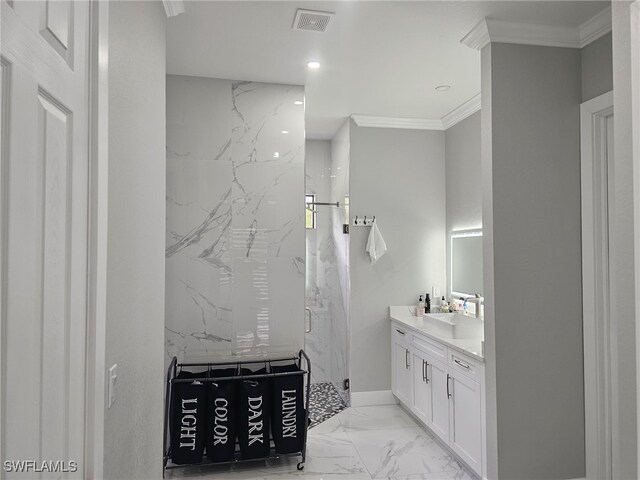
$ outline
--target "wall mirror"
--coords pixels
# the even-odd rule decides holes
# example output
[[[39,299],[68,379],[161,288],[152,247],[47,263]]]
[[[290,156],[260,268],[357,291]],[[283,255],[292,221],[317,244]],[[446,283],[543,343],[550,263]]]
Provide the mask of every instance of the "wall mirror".
[[[455,297],[466,296],[472,296],[476,294],[483,295],[483,245],[482,230],[477,229],[475,230],[468,230],[454,231],[451,233],[450,246],[450,253],[451,257],[450,266],[450,289],[451,295]]]

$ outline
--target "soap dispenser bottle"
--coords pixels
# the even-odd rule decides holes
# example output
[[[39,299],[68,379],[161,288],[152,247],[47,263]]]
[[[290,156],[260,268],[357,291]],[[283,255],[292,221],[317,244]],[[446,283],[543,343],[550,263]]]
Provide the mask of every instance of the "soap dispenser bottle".
[[[431,302],[429,293],[426,293],[425,296],[425,302],[424,313],[431,313]]]
[[[416,316],[420,316],[423,314],[425,307],[425,303],[423,300],[423,299],[422,295],[420,295],[416,310]]]

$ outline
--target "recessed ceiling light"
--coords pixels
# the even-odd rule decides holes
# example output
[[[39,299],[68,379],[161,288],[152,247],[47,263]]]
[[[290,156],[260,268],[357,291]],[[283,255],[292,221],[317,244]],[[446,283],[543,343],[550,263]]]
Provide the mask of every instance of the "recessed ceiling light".
[[[283,134],[287,134],[290,132],[287,130],[282,130],[281,133]]]
[[[320,67],[320,63],[317,61],[309,61],[307,64],[308,68],[313,69],[317,69]]]
[[[302,105],[303,103],[303,101],[297,100],[293,102],[296,105]]]
[[[435,90],[439,92],[443,92],[448,91],[451,87],[451,85],[440,85],[435,87]]]
[[[279,158],[280,155],[279,152],[274,152],[273,155],[274,158]]]

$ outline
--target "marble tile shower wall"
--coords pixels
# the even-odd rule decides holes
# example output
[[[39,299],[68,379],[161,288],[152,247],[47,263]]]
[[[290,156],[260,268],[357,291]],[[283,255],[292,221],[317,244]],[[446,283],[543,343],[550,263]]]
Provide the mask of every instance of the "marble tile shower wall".
[[[179,359],[220,358],[232,355],[253,355],[297,351],[304,343],[305,237],[303,200],[304,190],[304,108],[292,102],[304,98],[304,87],[168,75],[167,80],[167,227],[166,250],[166,358],[177,355]]]

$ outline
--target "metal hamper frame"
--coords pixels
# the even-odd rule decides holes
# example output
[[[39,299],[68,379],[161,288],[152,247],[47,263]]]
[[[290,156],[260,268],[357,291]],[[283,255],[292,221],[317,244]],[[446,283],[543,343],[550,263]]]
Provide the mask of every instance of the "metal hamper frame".
[[[246,361],[239,361],[196,363],[178,363],[177,357],[173,357],[167,372],[164,423],[163,454],[163,479],[166,469],[195,466],[220,465],[259,461],[268,459],[290,457],[300,455],[301,459],[297,466],[297,470],[303,470],[306,458],[306,450],[309,419],[309,410],[311,375],[311,367],[309,358],[302,348],[296,356],[292,357]],[[171,457],[171,448],[169,434],[169,427],[173,387],[174,383],[190,383],[197,381],[205,384],[219,381],[238,380],[247,380],[291,376],[306,375],[305,397],[304,404],[305,414],[303,428],[303,439],[301,451],[284,454],[276,453],[272,438],[269,456],[259,458],[245,459],[241,457],[237,441],[233,460],[224,462],[203,461],[198,463],[181,465],[169,464]],[[186,367],[207,368],[206,376],[184,379],[176,379],[178,370]],[[296,360],[299,371],[271,373],[271,363]],[[224,377],[211,377],[211,368],[226,365],[236,366],[236,375]],[[242,375],[242,367],[249,365],[262,365],[266,366],[267,373],[258,374]],[[302,368],[302,359],[304,359],[306,369]]]

